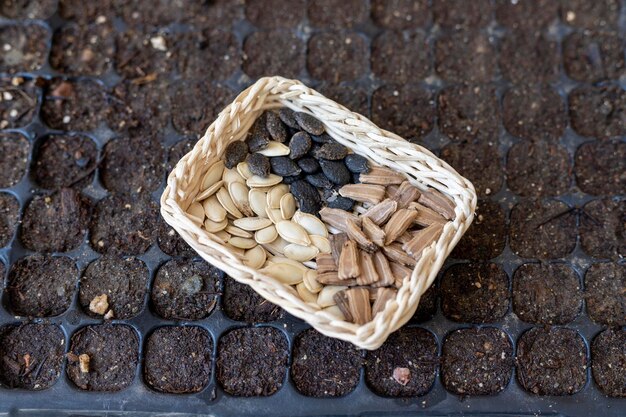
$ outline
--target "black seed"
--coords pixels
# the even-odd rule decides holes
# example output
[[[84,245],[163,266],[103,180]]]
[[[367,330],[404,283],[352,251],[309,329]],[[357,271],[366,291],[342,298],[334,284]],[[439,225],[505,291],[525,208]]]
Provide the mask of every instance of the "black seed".
[[[369,164],[366,158],[360,155],[356,154],[350,154],[345,157],[345,164],[350,171],[354,173],[365,173],[369,172],[370,168],[369,169]]]
[[[282,182],[289,185],[297,181],[302,179],[302,175],[300,173],[299,175],[289,176],[284,176]]]
[[[308,155],[316,159],[319,159],[315,156],[318,154],[320,147],[321,149],[322,144],[314,142],[313,142],[311,147],[308,153]]]
[[[331,161],[323,159],[320,159],[319,162],[323,172],[329,180],[335,184],[340,185],[344,185],[350,182],[352,178],[350,173],[342,161]]]
[[[321,134],[323,135],[311,135],[311,137],[314,142],[321,143],[330,143],[334,141],[334,139],[326,133]]]
[[[283,143],[287,138],[287,131],[285,125],[281,121],[279,117],[276,113],[272,112],[267,112],[266,126],[267,130],[274,141]]]
[[[268,114],[264,113],[255,121],[251,128],[246,142],[248,145],[250,152],[257,152],[266,148],[270,142],[271,138],[266,126],[267,115]]]
[[[318,120],[312,116],[306,113],[300,112],[295,112],[294,115],[295,119],[300,127],[307,132],[316,135],[321,135],[324,131],[324,127],[322,123]]]
[[[285,107],[279,110],[279,119],[289,127],[294,129],[298,129],[299,127],[298,123],[295,118],[293,110]]]
[[[302,158],[297,161],[298,166],[301,168],[304,173],[311,174],[317,172],[320,168],[319,163],[313,158],[308,157],[306,158]]]
[[[340,196],[338,196],[332,201],[328,201],[327,206],[331,208],[334,208],[343,210],[348,211],[352,211],[352,209],[355,203],[355,201],[349,198],[344,197]]]
[[[295,162],[289,158],[285,156],[278,156],[270,159],[271,168],[274,173],[283,177],[288,176],[292,176],[300,174],[301,170]]]
[[[315,174],[307,175],[304,179],[312,185],[318,188],[328,189],[332,189],[333,185],[326,176],[322,173],[317,173],[319,174]]]
[[[248,146],[245,142],[241,141],[237,141],[229,144],[225,150],[224,161],[224,165],[229,169],[234,167],[240,162],[244,161],[248,153]]]
[[[299,209],[303,212],[319,216],[318,212],[321,210],[321,200],[320,195],[317,189],[304,180],[299,180],[294,182],[290,186],[290,191],[298,203]]]
[[[348,155],[348,148],[336,142],[332,142],[323,144],[320,148],[316,149],[315,156],[317,159],[321,158],[329,160],[340,160],[344,158]]]
[[[258,153],[248,154],[247,161],[248,165],[251,172],[255,175],[263,177],[267,177],[269,173],[270,169],[270,163],[269,158],[264,155]]]
[[[290,153],[289,157],[292,159],[297,159],[301,157],[306,154],[309,150],[312,142],[310,137],[307,133],[303,132],[298,132],[292,137],[289,143]]]
[[[361,183],[360,178],[360,173],[352,173],[352,181],[354,184],[358,184]]]

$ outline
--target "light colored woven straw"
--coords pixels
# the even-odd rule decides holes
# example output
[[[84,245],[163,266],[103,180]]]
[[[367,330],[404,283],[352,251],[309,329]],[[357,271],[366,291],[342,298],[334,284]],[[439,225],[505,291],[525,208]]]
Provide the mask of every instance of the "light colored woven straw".
[[[222,111],[193,149],[179,161],[169,176],[166,188],[161,199],[161,213],[166,220],[198,254],[239,282],[249,285],[266,299],[307,322],[323,334],[348,341],[361,348],[376,349],[385,341],[389,334],[399,328],[413,316],[422,295],[433,282],[444,261],[473,220],[476,203],[476,195],[472,184],[429,151],[375,125],[368,119],[347,109],[297,81],[278,77],[269,77],[261,79],[244,91]],[[416,186],[423,190],[428,186],[440,191],[454,201],[456,218],[445,225],[443,232],[436,243],[425,249],[411,276],[398,291],[396,299],[387,303],[386,308],[367,324],[359,325],[340,320],[318,308],[301,300],[293,288],[244,265],[229,249],[220,244],[220,239],[203,229],[185,213],[197,194],[204,175],[211,164],[221,157],[223,151],[230,142],[243,139],[254,121],[264,110],[285,107],[309,113],[324,123],[327,132],[340,143],[376,163],[403,173]]]

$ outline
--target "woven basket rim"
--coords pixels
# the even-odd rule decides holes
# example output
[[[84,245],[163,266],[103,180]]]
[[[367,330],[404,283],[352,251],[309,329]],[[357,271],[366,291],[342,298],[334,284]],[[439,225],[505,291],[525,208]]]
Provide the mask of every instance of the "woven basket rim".
[[[323,334],[345,340],[365,349],[377,349],[389,335],[412,317],[423,293],[429,288],[447,257],[473,220],[477,198],[473,185],[446,163],[424,148],[378,127],[368,119],[327,98],[298,81],[275,76],[262,78],[238,95],[218,116],[192,150],[178,162],[168,177],[167,185],[161,197],[161,213],[167,223],[205,260],[221,269],[237,281],[249,285],[260,295],[294,315],[306,321]],[[428,186],[445,194],[455,202],[455,220],[447,222],[439,239],[424,250],[410,278],[403,283],[396,296],[371,322],[360,325],[339,320],[315,306],[302,301],[293,288],[244,265],[235,254],[221,244],[218,237],[202,229],[185,211],[198,193],[202,177],[212,162],[218,158],[228,143],[244,138],[251,125],[262,111],[284,106],[311,114],[323,122],[327,131],[335,140],[379,165],[386,166],[404,174],[411,183],[423,190]]]

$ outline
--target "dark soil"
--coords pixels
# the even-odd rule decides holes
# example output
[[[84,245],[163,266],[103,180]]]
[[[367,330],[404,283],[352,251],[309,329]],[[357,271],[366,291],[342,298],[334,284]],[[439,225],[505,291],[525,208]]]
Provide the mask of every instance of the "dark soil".
[[[11,310],[17,315],[32,317],[50,317],[60,315],[69,308],[75,291],[79,272],[72,260],[66,257],[55,257],[48,255],[33,255],[22,258],[15,263],[10,270],[6,289]]]
[[[459,259],[475,259],[488,260],[496,257],[504,250],[506,238],[506,225],[505,214],[502,208],[496,203],[484,200],[479,200],[474,220],[471,226],[459,242],[457,246],[452,253],[452,257]]]
[[[624,72],[625,68],[623,49],[623,41],[616,33],[582,33],[574,32],[563,40],[563,64],[566,72],[570,78],[580,81],[592,83],[603,81],[609,79],[619,79]]]
[[[114,59],[114,63],[116,72],[126,79],[141,81],[148,75],[159,77],[167,77],[176,65],[176,56],[171,52],[177,48],[175,35],[169,32],[146,31],[129,28],[126,32],[118,32],[116,38],[116,51]],[[152,43],[159,45],[161,38],[162,38],[165,50],[154,48]]]
[[[454,265],[448,269],[442,279],[440,289],[442,310],[445,316],[454,321],[469,323],[486,323],[493,322],[507,314],[510,300],[509,281],[507,274],[495,263],[471,263]]]
[[[617,141],[614,142],[604,141],[592,142],[581,145],[576,152],[575,161],[576,182],[578,186],[583,192],[594,195],[609,195],[622,193],[626,188],[626,143]]]
[[[513,311],[523,321],[535,324],[567,324],[576,318],[582,308],[582,292],[578,276],[572,268],[565,264],[542,264],[524,264],[515,271],[513,278]]]
[[[109,191],[120,193],[131,193],[150,192],[155,190],[162,184],[164,173],[165,153],[157,137],[149,132],[133,132],[130,136],[110,141],[105,147],[100,173],[103,184]]]
[[[614,28],[618,21],[620,4],[619,0],[608,0],[595,2],[591,2],[584,0],[569,0],[561,2],[561,19],[566,23],[577,28],[594,29],[607,29]]]
[[[310,39],[308,44],[307,65],[308,70],[312,77],[317,79],[336,83],[340,81],[351,81],[362,77],[368,71],[369,49],[363,37],[355,32],[323,32],[325,33],[314,34]]]
[[[410,320],[411,323],[422,323],[427,321],[433,318],[436,313],[437,309],[437,298],[438,290],[434,282],[428,289],[421,297],[417,308],[413,316]]]
[[[386,28],[397,29],[399,30],[425,26],[429,19],[428,4],[428,0],[372,0],[371,5],[371,16],[374,22],[379,26]]]
[[[318,87],[318,91],[329,98],[346,107],[352,111],[363,115],[369,118],[369,113],[368,94],[366,90],[360,87],[353,85],[349,85],[345,86],[336,84],[323,84]]]
[[[91,245],[97,252],[130,255],[138,255],[144,253],[156,239],[159,218],[158,207],[146,193],[136,195],[111,195],[99,201],[96,207],[90,230],[90,239]]]
[[[557,43],[541,35],[528,32],[514,32],[505,37],[500,47],[499,65],[504,77],[513,82],[518,83],[544,83],[556,80],[559,74],[559,69],[560,59],[557,47]]]
[[[487,35],[477,31],[459,31],[444,35],[436,40],[434,52],[435,60],[435,70],[440,77],[451,82],[467,82],[471,83],[488,82],[493,78],[496,58],[496,51],[490,43]]]
[[[435,104],[433,98],[429,92],[413,85],[386,85],[373,92],[372,99],[372,121],[381,128],[389,130],[414,143],[431,131],[434,125],[435,113]]]
[[[533,328],[523,334],[518,340],[516,361],[518,382],[528,392],[540,395],[569,395],[577,392],[583,388],[586,382],[587,352],[583,339],[575,330],[563,328],[550,327],[546,328]]]
[[[285,77],[297,78],[304,68],[305,64],[304,44],[293,32],[281,30],[275,30],[273,31],[265,31],[255,32],[246,38],[243,47],[244,51],[243,60],[243,69],[245,73],[252,77],[270,76],[278,74]]]
[[[296,388],[303,395],[314,397],[339,397],[347,394],[355,389],[359,381],[359,372],[362,362],[361,352],[353,345],[348,342],[323,336],[312,328],[304,331],[296,337],[294,344],[292,358],[291,377]]]
[[[365,21],[369,14],[369,10],[367,2],[363,0],[310,0],[308,6],[308,17],[309,21],[313,26],[320,27],[325,27],[337,29],[346,28],[351,28],[356,25]]]
[[[471,2],[460,2],[453,0],[435,0],[432,5],[433,19],[434,23],[439,25],[444,28],[449,29],[456,29],[462,27],[471,28],[482,27],[487,25],[491,19],[492,7],[490,0],[478,0]]]
[[[200,392],[208,385],[211,375],[213,341],[210,335],[205,329],[194,326],[183,326],[177,327],[169,326],[158,328],[149,336],[145,347],[143,376],[146,382],[150,387],[160,392],[181,394]]]
[[[576,212],[563,203],[555,200],[528,199],[522,201],[512,208],[510,220],[510,247],[514,253],[524,258],[537,258],[542,259],[561,258],[566,256],[574,249],[576,242]]]
[[[404,34],[398,31],[384,31],[373,40],[371,54],[371,68],[373,73],[378,77],[388,81],[402,83],[427,77],[431,69],[429,49],[426,43],[426,36],[421,32],[413,32]]]
[[[0,56],[0,72],[7,73],[15,73],[39,70],[44,64],[46,59],[47,43],[50,35],[45,27],[35,23],[30,24],[20,25],[12,24],[0,27],[0,44],[4,50]]]
[[[219,291],[220,281],[223,277],[223,272],[204,261],[180,260],[172,259],[159,268],[155,277],[151,294],[152,305],[159,316],[169,320],[197,320],[207,317],[214,309]]]
[[[598,258],[609,258],[617,260],[624,258],[626,254],[626,224],[624,220],[626,213],[626,200],[619,201],[619,200],[606,199],[591,201],[584,206],[580,221],[580,239],[583,250],[589,255]]]
[[[88,131],[94,130],[101,123],[105,120],[107,106],[105,90],[98,82],[86,80],[78,81],[64,81],[60,79],[54,79],[47,83],[44,93],[44,100],[41,110],[41,118],[48,126],[54,129],[65,130]]]
[[[281,331],[270,327],[260,327],[256,328],[243,328],[232,330],[221,337],[218,343],[217,356],[217,380],[227,394],[246,397],[255,396],[270,396],[280,389],[285,379],[289,353],[287,339]]]
[[[378,395],[392,397],[412,397],[426,394],[431,388],[435,380],[437,366],[439,362],[437,355],[437,342],[435,336],[428,331],[420,328],[402,328],[391,334],[382,346],[376,350],[367,352],[365,363],[365,380],[369,388]],[[408,382],[404,385],[392,377],[396,368],[406,368],[410,372]]]
[[[294,0],[289,3],[289,7],[286,7],[282,0],[247,0],[245,13],[247,18],[256,26],[262,28],[294,28],[303,20],[306,14],[306,7],[305,0]]]
[[[593,378],[603,392],[607,395],[613,397],[626,397],[626,388],[624,381],[626,378],[626,330],[622,329],[608,329],[596,336],[593,342],[591,349]]]
[[[535,87],[527,86],[517,86],[509,89],[505,94],[503,100],[503,124],[511,134],[526,139],[541,139],[545,138],[556,139],[561,136],[567,124],[567,117],[563,101],[557,93],[548,86]]]
[[[258,323],[274,321],[282,317],[283,313],[282,309],[266,300],[247,285],[239,283],[226,275],[224,282],[222,301],[222,308],[225,313],[230,319],[250,323]]]
[[[32,175],[36,183],[40,186],[47,189],[57,189],[74,186],[81,188],[91,183],[98,163],[98,152],[96,144],[89,137],[78,135],[51,135],[44,138],[42,144],[33,156]]]
[[[114,325],[105,324],[85,326],[71,336],[71,346],[68,354],[67,373],[70,380],[80,389],[90,391],[116,392],[126,388],[133,382],[138,361],[139,340],[136,333],[131,326],[123,325]],[[82,353],[89,356],[89,372],[85,373],[81,372],[79,365],[79,357]]]
[[[79,302],[85,313],[93,317],[102,317],[89,309],[90,302],[96,297],[106,294],[109,307],[115,319],[128,319],[134,317],[142,310],[147,290],[147,284],[149,277],[149,272],[144,262],[136,258],[125,258],[114,256],[104,256],[90,263],[86,269],[80,281]]]
[[[513,360],[513,346],[506,333],[496,328],[487,327],[485,328],[470,328],[457,330],[449,334],[443,342],[441,371],[442,383],[447,390],[457,395],[493,395],[503,390],[508,384],[512,376]]]
[[[55,384],[61,372],[65,346],[65,339],[62,331],[57,325],[32,323],[20,325],[11,325],[0,329],[0,356],[2,360],[0,364],[0,382],[10,388],[20,388],[30,390],[42,390],[50,387]]]
[[[534,30],[546,27],[557,18],[559,7],[559,2],[552,0],[537,0],[513,2],[509,0],[496,0],[495,15],[496,19],[500,24],[513,29]]]
[[[115,49],[114,29],[111,23],[107,22],[101,24],[80,25],[76,24],[69,24],[60,28],[54,33],[50,55],[50,65],[58,71],[68,75],[91,75],[96,76],[104,74],[111,68]]]
[[[27,139],[18,133],[0,133],[0,187],[10,187],[18,183],[24,175],[27,166],[30,149],[30,145]]]
[[[12,19],[45,19],[51,16],[54,12],[57,5],[55,0],[6,0],[0,4],[0,15]]]
[[[30,80],[25,80],[21,77],[17,77],[11,78],[8,77],[4,78],[0,78],[0,129],[21,127],[30,123],[34,117],[37,107],[37,89],[34,82]]]
[[[19,216],[19,210],[20,206],[17,200],[10,194],[0,192],[0,248],[9,244],[17,228]]]
[[[585,275],[585,293],[586,311],[590,318],[596,322],[604,325],[615,326],[626,326],[626,303],[624,303],[624,297],[626,286],[626,265],[614,263],[600,263],[598,264],[593,264],[587,271]]]
[[[614,136],[622,136],[626,134],[626,124],[624,121],[626,118],[626,92],[618,86],[611,86],[595,87],[589,86],[575,89],[570,94],[569,99],[571,124],[575,131],[584,136],[602,138],[606,138]]]
[[[174,229],[169,226],[161,216],[159,215],[157,237],[159,248],[165,253],[172,256],[192,258],[197,256],[196,252],[186,243]]]
[[[476,143],[467,143],[451,144],[442,149],[440,156],[443,160],[447,162],[458,172],[472,182],[479,196],[486,196],[497,193],[501,187],[503,182],[502,165],[499,153],[497,141],[486,140],[482,140]]]
[[[152,82],[144,84],[138,84],[131,81],[124,81],[116,85],[111,94],[111,103],[107,112],[107,121],[110,128],[122,132],[135,127],[144,128],[151,132],[157,132],[168,125],[170,117],[169,109],[170,105],[168,96],[163,93],[168,88],[169,82],[158,79]]]
[[[237,40],[231,32],[215,29],[208,29],[203,31],[185,34],[173,49],[175,50],[177,72],[185,79],[197,79],[224,80],[230,77],[241,65],[241,54]]]
[[[534,141],[521,141],[512,146],[508,152],[506,173],[508,187],[515,193],[527,197],[556,196],[566,193],[570,187],[572,170],[568,153],[564,147],[551,141],[541,140]]]
[[[59,14],[62,18],[79,22],[85,24],[93,21],[100,16],[107,18],[111,18],[115,10],[112,6],[113,6],[112,0],[106,0],[98,2],[86,2],[79,0],[58,0],[58,10]]]
[[[20,238],[25,247],[31,250],[39,252],[66,252],[77,248],[82,242],[86,235],[91,214],[91,206],[88,200],[72,189],[65,188],[56,192],[36,197],[29,202],[24,212]]]

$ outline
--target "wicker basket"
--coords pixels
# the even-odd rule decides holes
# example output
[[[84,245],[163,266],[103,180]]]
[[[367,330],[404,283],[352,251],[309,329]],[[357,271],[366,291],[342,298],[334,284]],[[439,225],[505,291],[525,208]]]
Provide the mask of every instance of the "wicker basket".
[[[472,184],[426,149],[406,141],[394,134],[379,128],[366,118],[349,110],[297,81],[275,76],[261,79],[244,91],[224,109],[193,149],[179,161],[169,176],[166,188],[161,198],[161,213],[166,220],[198,254],[239,282],[249,285],[266,299],[307,322],[323,334],[348,341],[363,349],[377,349],[389,335],[412,317],[423,294],[433,282],[444,261],[473,220],[476,203],[476,195]],[[186,211],[198,193],[201,181],[211,163],[218,159],[229,142],[243,139],[255,120],[264,110],[287,106],[293,110],[308,112],[324,123],[327,132],[340,143],[380,165],[388,167],[405,174],[414,185],[423,190],[429,186],[445,194],[455,202],[456,218],[447,223],[438,241],[424,250],[410,278],[398,291],[396,299],[387,303],[386,308],[367,324],[359,325],[341,320],[301,300],[293,288],[244,265],[229,249],[220,244],[217,237],[202,229],[187,216]]]

